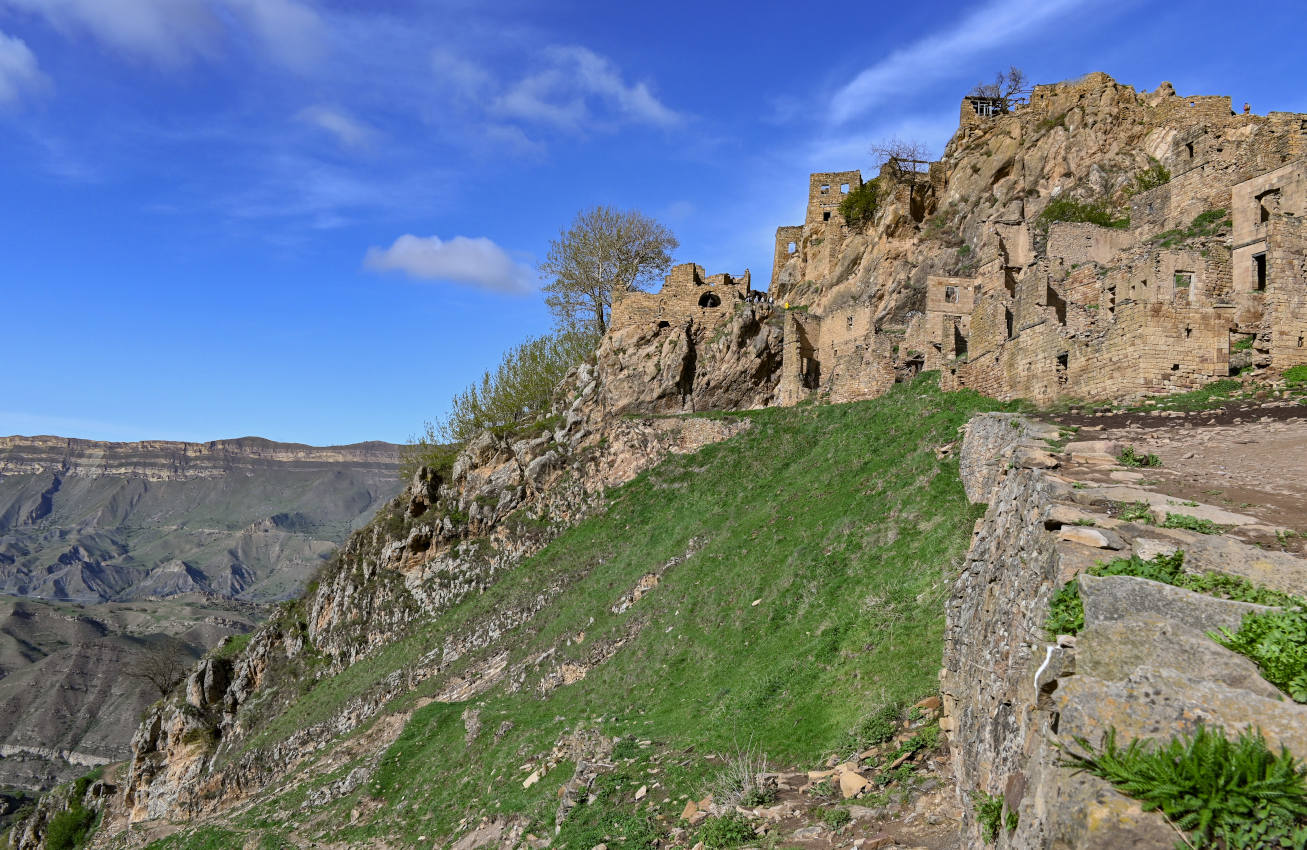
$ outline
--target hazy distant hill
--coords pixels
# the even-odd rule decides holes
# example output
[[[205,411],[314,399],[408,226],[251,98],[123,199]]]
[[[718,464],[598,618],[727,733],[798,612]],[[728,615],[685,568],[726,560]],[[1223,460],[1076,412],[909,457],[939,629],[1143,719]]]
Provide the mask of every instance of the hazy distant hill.
[[[111,443],[45,436],[0,438],[0,592],[51,599],[95,602],[163,597],[198,591],[254,601],[278,600],[295,595],[324,556],[398,491],[396,445],[378,442],[321,448],[249,438],[201,443],[154,441]]]

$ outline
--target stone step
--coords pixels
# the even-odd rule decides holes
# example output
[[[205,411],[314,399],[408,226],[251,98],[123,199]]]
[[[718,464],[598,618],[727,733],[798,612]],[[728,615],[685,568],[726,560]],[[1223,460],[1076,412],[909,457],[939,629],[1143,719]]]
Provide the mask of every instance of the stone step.
[[[1200,633],[1226,628],[1233,631],[1238,628],[1244,615],[1250,612],[1272,610],[1264,606],[1222,599],[1154,581],[1130,576],[1094,576],[1083,574],[1078,579],[1081,598],[1084,604],[1086,628],[1147,615],[1161,618],[1184,625]]]

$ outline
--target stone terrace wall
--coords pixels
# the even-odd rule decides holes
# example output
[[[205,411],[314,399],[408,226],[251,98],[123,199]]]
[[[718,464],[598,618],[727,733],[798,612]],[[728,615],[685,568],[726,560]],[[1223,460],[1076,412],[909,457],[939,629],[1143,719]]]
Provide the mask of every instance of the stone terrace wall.
[[[1245,612],[1256,608],[1129,577],[1094,578],[1079,575],[1095,563],[1135,553],[1142,557],[1183,548],[1186,568],[1280,578],[1272,585],[1302,593],[1307,587],[1307,563],[1292,556],[1265,552],[1232,539],[1120,523],[1103,511],[1113,488],[1077,487],[1055,471],[1062,461],[1041,440],[1057,436],[1057,429],[1008,414],[985,414],[969,422],[959,460],[968,498],[989,503],[948,603],[941,690],[960,803],[964,806],[962,846],[985,847],[971,795],[978,792],[1002,798],[1006,810],[1018,813],[1016,830],[1000,829],[995,850],[1118,850],[1125,847],[1171,850],[1178,836],[1158,813],[1148,813],[1103,781],[1062,767],[1060,746],[1072,746],[1076,736],[1098,744],[1109,727],[1117,729],[1122,744],[1138,736],[1167,739],[1204,723],[1237,730],[1254,724],[1263,730],[1272,748],[1284,744],[1300,758],[1307,754],[1307,707],[1283,699],[1250,662],[1207,639],[1204,632],[1221,627],[1235,628]],[[1078,575],[1087,626],[1076,638],[1047,639],[1043,630],[1052,593]],[[1082,444],[1087,454],[1101,449],[1093,444]]]

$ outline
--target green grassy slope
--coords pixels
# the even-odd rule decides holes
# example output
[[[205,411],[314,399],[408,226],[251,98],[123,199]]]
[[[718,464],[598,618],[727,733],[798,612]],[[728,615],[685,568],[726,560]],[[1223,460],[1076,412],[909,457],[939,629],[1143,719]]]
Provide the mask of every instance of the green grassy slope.
[[[942,393],[927,376],[872,402],[752,411],[753,427],[732,440],[668,460],[612,494],[607,510],[577,525],[491,586],[406,640],[316,686],[266,730],[265,742],[330,713],[331,709],[486,613],[530,598],[550,587],[565,588],[548,607],[508,639],[512,664],[556,648],[555,656],[532,670],[516,693],[501,683],[479,699],[481,734],[465,745],[464,704],[433,703],[417,710],[368,783],[310,818],[295,811],[309,789],[288,781],[280,797],[270,797],[225,827],[258,833],[298,827],[299,837],[408,846],[457,833],[458,825],[500,812],[527,814],[536,820],[536,835],[552,834],[558,787],[572,774],[571,764],[561,763],[530,789],[523,789],[521,765],[547,753],[570,730],[593,729],[695,754],[728,753],[749,741],[779,764],[808,765],[823,755],[856,746],[859,724],[885,703],[916,698],[934,690],[942,650],[943,602],[981,510],[967,505],[953,458],[937,459],[934,449],[959,438],[959,429],[973,413],[1002,406],[972,393]],[[622,637],[627,643],[582,679],[540,696],[541,674],[568,662],[586,663],[592,653]],[[701,792],[712,768],[695,757],[659,778],[672,795]],[[660,583],[621,614],[610,610],[645,574],[661,572]],[[208,846],[204,829],[172,837],[163,847]],[[362,798],[381,802],[380,810],[350,826],[350,814]],[[439,689],[433,681],[396,700],[399,710]]]

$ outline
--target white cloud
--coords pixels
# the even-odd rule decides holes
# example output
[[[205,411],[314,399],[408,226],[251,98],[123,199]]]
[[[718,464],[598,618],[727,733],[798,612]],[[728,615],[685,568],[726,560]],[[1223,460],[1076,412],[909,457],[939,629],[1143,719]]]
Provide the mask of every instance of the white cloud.
[[[599,124],[617,121],[671,127],[681,124],[685,118],[658,100],[646,83],[627,84],[616,65],[583,46],[555,46],[546,49],[544,55],[546,66],[515,83],[497,97],[491,109],[501,116],[550,125],[572,131],[588,130]]]
[[[440,47],[433,50],[430,59],[432,69],[440,86],[453,95],[461,99],[472,100],[481,96],[493,85],[492,76],[484,67],[455,53],[447,48]]]
[[[181,64],[196,58],[216,55],[224,30],[233,29],[236,37],[244,35],[240,28],[250,29],[275,59],[300,71],[316,60],[321,52],[324,26],[314,10],[299,0],[0,0],[0,6],[38,15],[64,33],[86,33],[114,51],[168,65]]]
[[[40,69],[36,57],[23,40],[0,32],[0,106],[16,102],[25,95],[29,95],[45,88],[50,83]]]
[[[951,28],[919,40],[892,53],[860,73],[834,95],[830,106],[833,120],[842,123],[937,80],[956,74],[958,65],[971,57],[1002,47],[1010,50],[1017,41],[1035,33],[1054,19],[1089,4],[1089,0],[993,0],[956,22]]]
[[[400,271],[414,278],[456,282],[495,292],[520,294],[532,291],[535,277],[531,269],[511,259],[505,251],[486,237],[469,238],[460,235],[446,241],[434,236],[424,238],[406,234],[401,236],[388,248],[370,247],[364,259],[365,267],[378,271]]]
[[[370,147],[376,132],[370,127],[339,110],[319,105],[303,109],[295,116],[298,120],[313,125],[335,137],[342,146],[351,149],[365,149]]]

